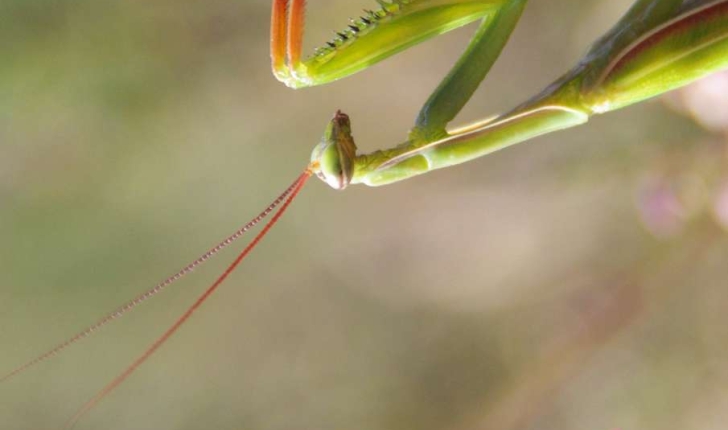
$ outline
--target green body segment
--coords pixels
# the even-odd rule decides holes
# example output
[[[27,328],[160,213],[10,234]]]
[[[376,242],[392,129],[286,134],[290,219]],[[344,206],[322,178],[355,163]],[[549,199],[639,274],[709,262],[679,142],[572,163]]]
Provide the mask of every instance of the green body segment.
[[[385,185],[435,170],[449,167],[470,161],[520,142],[545,134],[585,123],[589,117],[585,112],[556,106],[549,106],[516,115],[510,115],[467,133],[457,134],[425,146],[411,150],[389,151],[377,152],[356,159],[353,183],[361,183],[371,186]]]
[[[448,132],[439,131],[459,110],[475,89],[500,52],[517,20],[525,1],[513,0],[501,2],[480,2],[498,6],[497,10],[488,12],[469,48],[447,78],[433,94],[423,109],[409,140],[391,149],[356,156],[353,161],[353,173],[348,181],[374,186],[385,185],[435,170],[460,164],[537,136],[585,123],[591,115],[617,109],[661,94],[689,83],[708,74],[728,68],[728,0],[640,0],[629,10],[616,27],[600,38],[577,65],[540,94],[508,113],[489,121]],[[392,47],[379,46],[379,54],[390,55]],[[379,58],[371,52],[377,46],[371,45],[365,48],[366,56]],[[473,3],[441,0],[440,4],[456,5]],[[432,36],[429,28],[419,28],[420,36]],[[422,118],[435,111],[435,120]],[[492,45],[485,44],[487,36],[491,36]],[[460,88],[463,94],[449,94]]]
[[[597,112],[604,112],[620,108],[655,96],[687,84],[708,74],[728,67],[728,1],[718,1],[691,10],[644,35],[627,48],[608,68],[600,81],[594,99],[589,102],[594,105]]]
[[[682,6],[683,0],[637,0],[614,26],[594,43],[589,50],[583,61],[589,63],[594,71],[602,70],[608,66],[616,57],[633,43],[635,39],[659,26],[676,15]],[[592,87],[601,76],[587,76],[585,84]]]

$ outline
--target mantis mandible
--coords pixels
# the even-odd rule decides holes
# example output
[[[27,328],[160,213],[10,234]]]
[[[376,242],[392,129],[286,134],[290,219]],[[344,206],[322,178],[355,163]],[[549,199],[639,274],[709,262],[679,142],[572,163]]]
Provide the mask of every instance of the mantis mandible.
[[[591,115],[615,110],[682,86],[712,72],[728,67],[728,1],[639,0],[614,27],[594,44],[581,61],[541,93],[502,115],[458,129],[447,129],[451,122],[466,104],[499,56],[527,3],[523,0],[408,0],[380,1],[380,8],[352,21],[335,39],[316,51],[311,58],[304,60],[302,54],[303,21],[305,1],[299,0],[274,0],[271,27],[271,58],[275,76],[290,87],[298,88],[324,84],[346,77],[420,42],[470,23],[480,22],[477,31],[465,53],[422,108],[406,141],[394,147],[369,154],[358,154],[348,116],[338,112],[327,126],[321,143],[314,149],[311,162],[304,173],[252,224],[257,223],[279,207],[286,208],[310,176],[315,174],[333,188],[341,190],[353,184],[385,185],[439,169],[456,165],[541,135],[585,123]],[[5,379],[60,351],[145,300],[197,266],[249,229],[245,227],[194,263],[90,329],[9,374]],[[171,329],[131,367],[96,396],[69,421],[70,426],[129,375],[174,333],[240,262],[238,258],[231,267]],[[267,226],[252,245],[268,231]],[[283,210],[272,218],[275,223]]]

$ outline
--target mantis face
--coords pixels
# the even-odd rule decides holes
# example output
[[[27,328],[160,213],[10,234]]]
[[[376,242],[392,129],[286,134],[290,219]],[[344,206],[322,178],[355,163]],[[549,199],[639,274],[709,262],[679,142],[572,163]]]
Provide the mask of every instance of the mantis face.
[[[352,179],[354,167],[354,160],[356,153],[356,146],[352,137],[349,116],[338,110],[327,126],[321,141],[314,149],[311,156],[311,164],[318,164],[317,176],[333,188],[337,190],[343,190],[348,186]]]

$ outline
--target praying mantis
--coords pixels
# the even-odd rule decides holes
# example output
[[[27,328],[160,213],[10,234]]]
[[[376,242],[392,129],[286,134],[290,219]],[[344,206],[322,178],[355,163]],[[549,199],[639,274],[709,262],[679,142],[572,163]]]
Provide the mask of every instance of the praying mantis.
[[[471,22],[481,22],[467,51],[450,74],[429,98],[404,143],[389,149],[362,155],[357,153],[348,116],[338,112],[326,129],[322,143],[315,148],[306,175],[316,174],[330,186],[340,190],[355,184],[384,185],[475,159],[499,149],[548,133],[583,124],[591,115],[617,109],[678,87],[727,66],[728,1],[638,1],[614,28],[592,46],[582,61],[539,95],[498,117],[458,129],[446,128],[468,101],[499,55],[527,5],[527,1],[476,1],[414,0],[379,3],[381,8],[355,20],[328,45],[317,51],[312,59],[302,60],[303,1],[273,1],[272,58],[275,76],[291,87],[303,87],[327,83],[359,71],[418,42]]]

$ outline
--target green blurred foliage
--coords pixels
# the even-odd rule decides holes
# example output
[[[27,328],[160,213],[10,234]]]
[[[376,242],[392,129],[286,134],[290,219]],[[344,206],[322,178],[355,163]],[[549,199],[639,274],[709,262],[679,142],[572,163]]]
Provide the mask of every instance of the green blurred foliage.
[[[353,187],[339,194],[313,181],[267,241],[168,345],[78,424],[78,429],[475,429],[719,429],[726,420],[726,258],[728,243],[711,206],[726,172],[725,140],[653,101],[604,117],[578,129],[544,137],[462,166],[383,188]],[[330,115],[339,108],[351,115],[358,146],[369,152],[404,140],[419,108],[466,44],[471,28],[441,37],[351,78],[325,87],[293,92],[272,79],[268,61],[269,0],[223,1],[0,0],[0,369],[10,369],[66,337],[174,271],[257,212],[300,172]],[[64,354],[0,385],[0,421],[7,430],[56,428],[163,330],[234,256],[229,251],[157,299]],[[628,1],[543,0],[531,2],[505,53],[459,120],[478,119],[517,104],[564,72],[629,5]],[[322,42],[372,1],[317,0],[309,2],[307,47]]]

